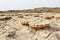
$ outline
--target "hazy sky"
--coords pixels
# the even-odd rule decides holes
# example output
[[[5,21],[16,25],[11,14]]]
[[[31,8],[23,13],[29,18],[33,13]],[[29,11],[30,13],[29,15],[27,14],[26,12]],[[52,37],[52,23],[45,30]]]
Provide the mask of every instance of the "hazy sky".
[[[0,10],[4,10],[15,9],[27,9],[39,7],[60,7],[60,0],[0,0]]]

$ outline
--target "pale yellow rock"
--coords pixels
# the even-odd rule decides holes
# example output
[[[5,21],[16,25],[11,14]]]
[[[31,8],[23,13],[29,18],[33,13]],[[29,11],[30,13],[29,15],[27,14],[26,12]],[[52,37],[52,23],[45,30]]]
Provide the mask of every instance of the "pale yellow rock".
[[[36,32],[33,38],[36,40],[36,39],[39,40],[46,40],[49,36],[49,35],[52,33],[46,30],[40,30]]]
[[[40,29],[38,28],[50,27],[49,23],[51,22],[45,21],[41,21],[43,22],[38,21],[40,22],[33,22],[29,23],[29,25],[30,27]]]
[[[29,21],[25,19],[22,19],[20,20],[21,24],[26,25],[28,25]]]
[[[55,17],[56,19],[60,19],[60,14],[56,14]]]
[[[49,19],[54,18],[54,16],[46,15],[44,15],[43,18],[45,19]]]
[[[0,14],[0,19],[2,19],[3,21],[0,21],[0,40],[60,40],[60,13],[26,13],[24,14],[24,13],[10,13],[8,14],[7,13],[6,14],[4,13],[4,14]],[[10,16],[11,18],[10,20],[8,20]],[[5,21],[5,17],[7,20]],[[50,20],[48,20],[49,18]],[[3,22],[4,20],[5,22]],[[57,30],[58,28],[59,30]],[[8,17],[6,18],[6,17]],[[8,18],[8,19],[7,18]],[[8,21],[7,20],[8,20]]]
[[[0,40],[7,40],[5,38],[1,37],[0,36]]]
[[[1,16],[0,19],[0,21],[10,20],[12,17],[6,16]]]
[[[20,29],[22,26],[19,19],[17,17],[16,19],[12,19],[7,22],[6,24],[10,25],[11,28]],[[8,26],[8,28],[9,28],[9,27]]]
[[[60,39],[57,38],[56,34],[52,33],[54,34],[52,34],[46,39],[49,40],[60,40]]]

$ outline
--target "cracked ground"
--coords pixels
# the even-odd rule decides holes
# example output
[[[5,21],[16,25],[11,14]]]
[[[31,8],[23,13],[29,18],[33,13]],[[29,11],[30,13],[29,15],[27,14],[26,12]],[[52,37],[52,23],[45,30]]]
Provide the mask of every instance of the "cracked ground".
[[[58,13],[10,13],[12,14],[8,13],[10,14],[4,13],[2,14],[0,14],[0,40],[60,40],[60,14]]]

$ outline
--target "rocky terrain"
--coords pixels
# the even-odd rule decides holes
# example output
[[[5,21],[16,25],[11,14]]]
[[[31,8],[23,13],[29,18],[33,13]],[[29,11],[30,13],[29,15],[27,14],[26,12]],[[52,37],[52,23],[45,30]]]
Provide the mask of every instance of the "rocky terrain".
[[[0,40],[60,40],[60,13],[8,13],[10,14],[5,13],[1,13],[0,16]]]

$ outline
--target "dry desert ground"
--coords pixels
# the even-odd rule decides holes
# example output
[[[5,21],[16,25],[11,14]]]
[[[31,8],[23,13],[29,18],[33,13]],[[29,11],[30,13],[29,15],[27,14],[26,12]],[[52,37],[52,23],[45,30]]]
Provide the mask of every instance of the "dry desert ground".
[[[0,40],[60,40],[60,13],[1,13],[0,16]]]

